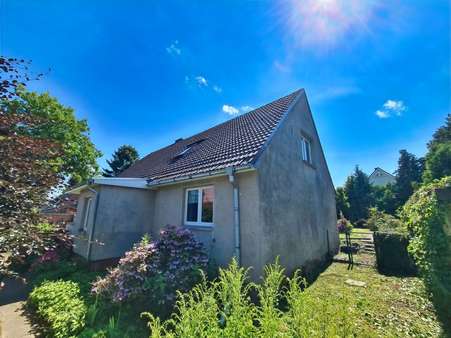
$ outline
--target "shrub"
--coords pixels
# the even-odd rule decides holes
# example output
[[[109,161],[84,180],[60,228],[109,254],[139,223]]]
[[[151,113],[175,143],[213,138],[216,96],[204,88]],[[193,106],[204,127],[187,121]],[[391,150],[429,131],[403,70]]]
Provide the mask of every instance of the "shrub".
[[[366,225],[369,229],[373,231],[392,232],[402,232],[403,230],[402,224],[400,220],[393,216],[383,212],[375,208],[370,208],[369,213],[369,217],[366,223]]]
[[[406,234],[392,232],[388,233],[378,232],[374,232],[374,241],[376,256],[377,267],[380,272],[388,274],[401,275],[413,275],[417,272],[414,264],[408,253],[407,249],[409,242],[409,240]]]
[[[227,269],[220,269],[220,275],[218,279],[211,282],[204,280],[190,291],[185,293],[179,292],[179,297],[177,303],[177,310],[169,320],[164,321],[149,313],[142,314],[149,319],[150,336],[155,338],[160,337],[333,337],[338,336],[342,337],[355,336],[360,333],[353,323],[354,310],[349,307],[350,301],[346,296],[338,295],[336,302],[331,302],[327,297],[321,298],[314,297],[307,291],[303,291],[305,284],[305,280],[301,278],[298,271],[292,279],[286,279],[283,268],[277,263],[265,267],[265,275],[262,285],[257,285],[248,282],[248,270],[239,267],[234,259]],[[250,296],[256,292],[259,300],[258,305],[251,302]],[[281,304],[286,304],[286,311],[281,310]]]
[[[200,270],[205,270],[209,261],[201,243],[195,240],[193,233],[187,229],[167,225],[160,233],[160,239],[152,243],[147,237],[139,243],[120,260],[117,267],[109,271],[106,277],[98,279],[93,286],[93,292],[115,302],[122,302],[131,298],[142,297],[149,297],[159,304],[174,303],[176,290],[187,291],[200,279]]]
[[[419,269],[435,299],[438,306],[447,312],[448,322],[451,318],[451,248],[449,235],[444,231],[447,223],[447,212],[449,213],[451,201],[441,203],[437,197],[437,189],[451,187],[451,175],[438,181],[425,185],[415,192],[402,209],[402,218],[411,237],[410,243],[408,247],[409,252],[414,259]]]
[[[68,281],[57,281],[52,282],[48,281],[33,290],[29,296],[28,303],[40,318],[48,324],[49,334],[57,338],[73,337],[84,327],[87,308],[83,300],[80,296],[80,289],[76,283]]]

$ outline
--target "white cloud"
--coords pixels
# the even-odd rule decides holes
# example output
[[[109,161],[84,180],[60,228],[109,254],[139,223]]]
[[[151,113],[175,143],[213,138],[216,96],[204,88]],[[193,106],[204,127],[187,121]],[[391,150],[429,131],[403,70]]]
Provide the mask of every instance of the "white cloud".
[[[241,111],[246,112],[248,112],[254,109],[254,108],[248,105],[243,106],[241,107]]]
[[[389,118],[393,116],[401,116],[403,112],[407,110],[407,107],[402,100],[393,100],[389,99],[383,104],[382,108],[376,111],[375,114],[380,118],[384,119]]]
[[[230,105],[223,105],[222,110],[224,112],[228,114],[234,116],[232,115],[237,115],[239,112],[240,111],[236,108]]]
[[[196,81],[199,87],[207,87],[208,85],[208,83],[205,77],[199,75],[195,77],[195,81]]]
[[[389,117],[388,113],[386,111],[378,110],[377,109],[376,114],[377,116],[382,119],[387,118]]]
[[[179,46],[179,44],[178,40],[176,40],[172,42],[169,47],[166,48],[166,50],[169,54],[174,55],[181,55],[182,50],[181,49]]]
[[[385,109],[393,111],[396,115],[400,116],[402,112],[406,111],[406,107],[402,101],[390,100],[390,99],[386,101],[383,106]]]
[[[230,105],[223,105],[222,110],[225,113],[229,115],[234,116],[242,113],[246,113],[254,109],[254,108],[248,105],[241,106],[240,108],[235,107]]]
[[[221,93],[222,92],[222,88],[216,85],[215,86],[214,84],[213,89],[216,93]]]

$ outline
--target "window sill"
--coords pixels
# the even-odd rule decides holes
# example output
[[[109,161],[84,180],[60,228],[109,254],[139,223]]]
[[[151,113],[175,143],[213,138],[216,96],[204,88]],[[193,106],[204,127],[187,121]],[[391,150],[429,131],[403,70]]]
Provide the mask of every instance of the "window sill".
[[[215,226],[213,223],[211,224],[184,224],[184,227],[198,230],[211,231]]]

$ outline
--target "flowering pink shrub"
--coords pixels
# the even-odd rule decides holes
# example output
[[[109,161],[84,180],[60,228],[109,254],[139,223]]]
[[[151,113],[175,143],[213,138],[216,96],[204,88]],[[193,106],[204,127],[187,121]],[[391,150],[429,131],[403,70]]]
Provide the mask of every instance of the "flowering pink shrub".
[[[205,270],[209,261],[201,243],[196,240],[191,230],[167,225],[160,233],[160,240],[152,242],[145,238],[123,257],[116,268],[110,270],[104,278],[99,278],[93,285],[92,292],[116,302],[122,302],[130,298],[140,296],[151,297],[155,302],[162,303],[175,301],[176,290],[187,291],[200,279],[200,270]]]
[[[352,229],[352,225],[347,219],[342,216],[337,222],[337,228],[339,233],[349,233]]]

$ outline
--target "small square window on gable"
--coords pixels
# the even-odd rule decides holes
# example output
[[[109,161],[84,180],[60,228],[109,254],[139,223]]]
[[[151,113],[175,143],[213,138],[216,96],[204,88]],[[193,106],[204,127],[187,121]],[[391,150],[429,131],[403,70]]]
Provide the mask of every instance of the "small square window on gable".
[[[303,161],[307,162],[307,163],[311,164],[313,163],[312,158],[312,152],[311,143],[309,139],[304,136],[301,136],[301,154]]]
[[[215,199],[214,188],[213,186],[208,186],[209,187],[190,188],[186,190],[185,203],[185,224],[190,225],[194,225],[207,226],[213,224],[214,200]]]

